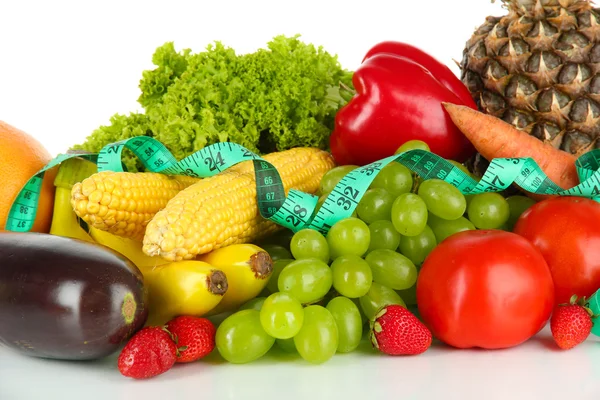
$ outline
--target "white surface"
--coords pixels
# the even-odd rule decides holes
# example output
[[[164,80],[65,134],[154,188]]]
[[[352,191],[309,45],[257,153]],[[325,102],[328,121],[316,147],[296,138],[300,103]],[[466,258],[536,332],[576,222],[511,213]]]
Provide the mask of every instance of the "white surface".
[[[465,43],[475,28],[483,23],[487,15],[501,15],[505,13],[498,0],[494,4],[489,0],[304,0],[300,1],[280,0],[126,0],[106,0],[99,2],[75,0],[54,0],[20,1],[0,0],[0,119],[35,136],[55,155],[84,140],[95,128],[107,123],[113,114],[138,110],[139,82],[143,70],[152,68],[151,57],[157,47],[168,41],[174,41],[176,49],[190,48],[197,53],[217,39],[242,54],[263,47],[273,36],[301,34],[303,41],[321,45],[332,54],[337,54],[342,65],[354,71],[370,47],[383,40],[405,41],[423,48],[458,72],[452,59],[460,60]]]
[[[282,400],[423,399],[532,400],[541,399],[580,400],[600,398],[600,339],[592,335],[584,344],[568,351],[557,350],[547,329],[533,339],[515,348],[495,351],[473,350],[458,350],[436,344],[422,355],[410,357],[395,357],[385,356],[372,350],[367,341],[355,352],[344,355],[337,355],[325,364],[315,366],[305,362],[297,356],[291,356],[274,349],[265,357],[251,364],[235,365],[223,362],[215,351],[208,359],[192,364],[180,365],[160,376],[144,381],[135,381],[121,376],[116,367],[116,355],[96,362],[72,363],[29,358],[0,347],[0,400],[60,399],[109,400],[200,399]]]
[[[196,53],[216,39],[243,53],[262,47],[275,35],[301,33],[303,40],[319,45],[337,56],[344,67],[354,69],[371,46],[382,40],[407,41],[428,51],[457,71],[452,59],[460,59],[465,41],[486,16],[503,14],[499,0],[494,5],[488,0],[399,0],[340,1],[306,0],[301,2],[256,0],[180,1],[107,0],[97,3],[81,1],[0,1],[0,119],[28,132],[39,139],[54,154],[63,152],[71,145],[79,142],[116,112],[124,113],[137,110],[138,84],[142,71],[151,67],[151,57],[155,49],[167,41],[174,41],[177,49],[189,47]],[[338,399],[600,399],[600,346],[596,337],[569,352],[557,351],[545,332],[524,345],[504,351],[460,351],[437,345],[419,357],[387,357],[373,352],[366,343],[360,351],[347,355],[338,355],[324,365],[314,367],[297,358],[274,353],[255,363],[238,366],[224,363],[214,354],[209,360],[191,365],[180,365],[162,376],[140,383],[123,377],[116,370],[116,356],[92,363],[71,363],[29,358],[0,347],[0,400],[60,399],[111,400],[152,399],[283,399]]]

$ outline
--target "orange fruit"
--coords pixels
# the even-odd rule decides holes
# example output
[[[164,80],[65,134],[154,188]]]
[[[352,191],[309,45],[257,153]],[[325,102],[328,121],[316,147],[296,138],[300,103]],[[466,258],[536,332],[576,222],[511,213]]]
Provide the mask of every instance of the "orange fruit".
[[[49,152],[36,139],[24,132],[0,120],[0,229],[4,229],[10,209],[19,192],[31,177],[48,163],[52,158]],[[54,180],[57,171],[56,167],[45,173],[39,200],[35,222],[31,231],[37,232],[48,233],[50,229],[52,219],[54,199]]]

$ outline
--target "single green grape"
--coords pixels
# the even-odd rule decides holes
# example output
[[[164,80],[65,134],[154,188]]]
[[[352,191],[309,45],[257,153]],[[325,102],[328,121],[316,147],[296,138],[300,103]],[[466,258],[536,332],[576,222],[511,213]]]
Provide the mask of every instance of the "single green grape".
[[[240,305],[239,311],[249,309],[260,311],[266,299],[266,297],[257,297],[248,301],[241,306]]]
[[[338,184],[342,178],[350,172],[358,167],[354,165],[345,165],[339,166],[333,168],[324,174],[321,180],[320,185],[320,194],[330,193],[334,188]]]
[[[398,154],[412,150],[418,149],[430,152],[430,148],[428,144],[423,141],[417,140],[409,140],[403,144],[398,148],[394,154]]]
[[[338,346],[337,351],[341,353],[351,352],[357,348],[362,338],[362,328],[363,322],[358,308],[352,300],[342,296],[339,296],[334,298],[328,303],[326,307],[331,313],[336,323],[338,330]]]
[[[377,220],[389,220],[391,212],[392,205],[394,198],[391,194],[384,189],[380,188],[374,188],[366,191],[362,198],[357,206],[356,210],[358,217],[366,223],[369,224]]]
[[[503,196],[497,193],[482,193],[474,196],[471,200],[468,209],[468,218],[476,228],[483,229],[497,229],[507,222],[510,215],[510,208],[509,204]]]
[[[261,324],[260,319],[260,311],[249,309],[236,312],[228,317],[221,323],[217,329],[215,339],[216,348],[222,357],[229,362],[238,364],[247,363],[259,359],[268,352],[275,342],[275,338],[266,333]]]
[[[421,264],[429,254],[437,245],[436,237],[432,229],[427,225],[419,235],[413,236],[402,236],[398,247],[398,251],[412,261],[416,265]]]
[[[368,250],[368,252],[378,249],[388,249],[393,250],[397,249],[401,239],[401,235],[395,228],[392,222],[388,220],[379,220],[373,222],[369,225],[370,235],[370,244]]]
[[[536,201],[528,197],[520,195],[515,195],[505,198],[509,205],[510,214],[508,219],[506,223],[507,230],[512,231],[517,221],[524,212],[535,204],[536,204]]]
[[[397,197],[393,203],[391,212],[392,222],[395,228],[401,235],[408,236],[414,236],[420,234],[424,229],[427,223],[428,214],[426,204],[421,197],[412,193],[406,193]]]
[[[367,252],[370,242],[370,231],[368,225],[360,219],[351,217],[340,220],[331,227],[327,235],[327,242],[329,246],[331,260],[343,255],[355,255],[362,256]]]
[[[385,306],[393,304],[402,305],[400,306],[406,307],[405,303],[399,295],[392,289],[377,282],[373,282],[369,291],[366,295],[359,298],[360,305],[365,315],[370,321],[374,320],[377,313]]]
[[[289,353],[297,353],[293,338],[290,338],[286,339],[276,339],[276,345],[284,351],[284,352]]]
[[[315,258],[327,263],[330,259],[329,252],[329,247],[326,238],[318,231],[311,229],[302,229],[293,236],[290,245],[291,253],[296,260],[310,258]]]
[[[466,209],[466,200],[463,194],[457,188],[450,184],[439,179],[430,179],[421,183],[418,190],[418,195],[422,198],[426,205],[429,212],[443,219],[450,220],[454,220],[462,216]]]
[[[296,335],[302,326],[304,315],[302,304],[288,293],[284,292],[279,292],[271,295],[266,299],[260,312],[260,319],[263,329],[270,335],[278,339],[287,339]]]
[[[328,293],[332,286],[332,272],[328,265],[321,260],[313,259],[304,259],[300,260],[296,260],[284,267],[278,278],[278,288],[280,292],[287,292],[303,304],[311,303],[321,299]]]
[[[336,291],[342,295],[351,298],[357,298],[366,294],[370,288],[373,278],[371,269],[366,261],[357,255],[345,255],[335,259],[331,265],[331,269],[333,277],[333,286]]]
[[[297,335],[293,338],[295,346],[298,352],[303,359],[311,363],[317,364],[322,363],[330,359],[336,352],[339,340],[338,333],[338,329],[334,318],[330,311],[324,307],[317,305],[312,305],[304,308],[304,323]]]
[[[413,184],[413,180],[411,171],[400,163],[394,162],[384,166],[371,183],[370,188],[381,188],[386,190],[394,198],[404,193],[407,193],[411,191]]]
[[[279,276],[284,268],[295,260],[290,257],[289,259],[280,259],[273,262],[273,269],[266,286],[270,293],[275,293],[279,291],[278,286],[278,280]]]
[[[265,244],[260,247],[269,254],[273,262],[282,259],[291,259],[292,255],[288,249],[282,246],[274,244]]]
[[[472,222],[467,219],[468,218],[463,217],[453,220],[445,220],[438,217],[430,213],[428,218],[429,224],[436,238],[438,244],[448,237],[456,233],[468,230],[474,230],[476,229]]]
[[[373,281],[385,285],[392,289],[397,290],[407,289],[415,284],[417,279],[417,269],[413,262],[405,256],[392,250],[384,249],[380,249],[369,253],[365,258],[365,260],[371,268]]]

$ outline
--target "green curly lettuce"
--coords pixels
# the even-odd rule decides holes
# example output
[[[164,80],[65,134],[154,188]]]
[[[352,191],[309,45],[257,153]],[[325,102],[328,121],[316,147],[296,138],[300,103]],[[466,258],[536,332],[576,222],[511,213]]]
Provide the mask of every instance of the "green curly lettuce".
[[[112,117],[109,125],[98,128],[78,148],[96,152],[108,143],[139,135],[151,136],[162,142],[179,159],[216,142],[234,142],[262,154],[302,146],[327,148],[336,113],[345,103],[339,87],[351,87],[352,72],[342,69],[336,57],[326,52],[323,48],[301,42],[297,35],[292,37],[278,36],[268,43],[267,48],[248,54],[239,55],[218,41],[194,55],[188,48],[177,53],[172,42],[167,43],[157,49],[152,58],[155,69],[143,72],[140,84],[141,94],[138,101],[144,108],[144,113],[133,113],[127,116],[118,114]],[[141,170],[143,166],[130,154],[123,158],[129,170]]]
[[[167,91],[170,85],[174,83],[176,79],[184,73],[188,65],[188,60],[191,50],[186,49],[179,53],[176,52],[173,42],[167,42],[156,50],[152,58],[152,63],[158,67],[156,69],[144,71],[140,83],[140,88],[142,92],[137,101],[145,108],[161,103],[164,95]]]

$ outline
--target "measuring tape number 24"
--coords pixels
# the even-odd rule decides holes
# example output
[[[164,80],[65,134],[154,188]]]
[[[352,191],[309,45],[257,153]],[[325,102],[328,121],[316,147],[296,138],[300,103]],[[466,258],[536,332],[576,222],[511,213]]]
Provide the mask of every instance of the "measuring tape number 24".
[[[458,167],[433,153],[422,150],[412,150],[380,160],[355,169],[343,177],[317,210],[318,196],[291,189],[286,195],[280,174],[272,164],[240,145],[228,142],[212,144],[178,161],[163,144],[150,137],[140,136],[107,145],[97,154],[60,154],[27,182],[12,205],[6,225],[6,230],[24,232],[29,231],[33,225],[44,172],[71,157],[83,157],[97,163],[98,171],[125,171],[121,160],[124,147],[128,149],[139,158],[148,171],[172,175],[184,175],[203,178],[213,176],[241,162],[252,160],[256,180],[258,208],[261,216],[294,231],[309,228],[325,234],[339,220],[350,217],[363,196],[379,172],[390,163],[398,162],[424,179],[439,179],[456,186],[464,195],[503,191],[514,183],[526,191],[541,195],[581,196],[600,201],[600,150],[595,150],[581,156],[575,163],[581,184],[565,190],[550,180],[532,158],[494,158],[481,179],[477,181]]]

